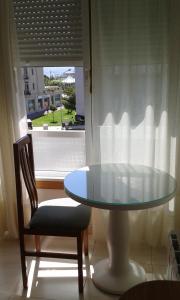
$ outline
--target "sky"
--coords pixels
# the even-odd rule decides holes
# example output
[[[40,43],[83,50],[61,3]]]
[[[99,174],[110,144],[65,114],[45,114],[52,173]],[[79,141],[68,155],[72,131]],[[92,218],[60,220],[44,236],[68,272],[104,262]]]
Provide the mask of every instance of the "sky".
[[[45,75],[49,76],[53,75],[54,76],[61,75],[61,74],[69,69],[74,70],[74,67],[44,67],[43,70]]]

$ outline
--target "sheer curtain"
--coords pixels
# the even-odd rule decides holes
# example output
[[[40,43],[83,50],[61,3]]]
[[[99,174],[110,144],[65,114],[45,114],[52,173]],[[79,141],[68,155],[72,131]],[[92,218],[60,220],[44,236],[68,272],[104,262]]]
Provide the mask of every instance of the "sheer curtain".
[[[180,19],[177,12],[180,12],[180,2],[175,0],[101,0],[97,1],[91,0],[91,16],[92,32],[91,36],[92,52],[92,125],[90,129],[92,136],[92,142],[91,163],[121,162],[146,165],[164,170],[175,176],[176,170],[177,136],[179,128],[179,107],[180,43]],[[131,241],[135,243],[141,241],[154,245],[166,241],[168,230],[173,227],[174,215],[174,201],[158,208],[130,213],[131,231]],[[96,238],[102,239],[107,218],[107,212],[94,210],[94,230]]]
[[[10,0],[1,0],[0,3],[0,237],[7,235],[10,237],[17,237],[16,204],[15,184],[13,160],[13,143],[17,137],[26,132],[26,119],[24,99],[20,82],[18,79],[21,75],[21,71],[18,67],[18,64],[16,48],[16,39],[12,19],[12,4]]]

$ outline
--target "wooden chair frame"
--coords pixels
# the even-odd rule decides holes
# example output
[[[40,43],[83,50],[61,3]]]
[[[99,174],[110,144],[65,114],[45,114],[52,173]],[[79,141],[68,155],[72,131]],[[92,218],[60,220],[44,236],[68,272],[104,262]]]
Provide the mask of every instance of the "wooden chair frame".
[[[38,199],[35,180],[34,165],[34,161],[32,139],[31,135],[27,133],[27,135],[19,140],[13,144],[14,154],[15,175],[16,181],[17,204],[18,220],[19,238],[21,258],[21,262],[23,283],[23,287],[27,289],[26,256],[37,257],[57,258],[70,259],[77,259],[78,263],[78,275],[79,293],[83,293],[83,278],[82,255],[83,237],[84,239],[84,253],[87,257],[88,253],[88,229],[81,232],[74,231],[70,234],[59,235],[55,234],[50,236],[59,236],[72,237],[76,238],[77,242],[77,253],[73,254],[67,253],[61,253],[49,252],[41,251],[40,242],[40,236],[43,236],[37,230],[35,232],[25,225],[24,220],[23,202],[22,187],[22,177],[23,173],[22,168],[23,161],[22,156],[25,156],[28,167],[30,167],[31,171],[28,177],[24,178],[25,184],[30,198],[31,208],[31,217],[38,207]],[[30,251],[26,250],[24,235],[34,235],[35,239],[35,251]],[[27,181],[32,182],[32,186],[28,185]],[[45,236],[49,236],[49,234],[42,234]]]

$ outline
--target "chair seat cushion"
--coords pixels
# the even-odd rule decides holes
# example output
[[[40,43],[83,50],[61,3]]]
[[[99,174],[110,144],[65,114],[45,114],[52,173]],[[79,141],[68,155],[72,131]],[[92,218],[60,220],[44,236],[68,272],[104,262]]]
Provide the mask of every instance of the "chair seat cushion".
[[[72,234],[75,232],[80,232],[85,229],[86,229],[90,221],[91,212],[91,208],[75,201],[69,198],[59,199],[50,200],[42,202],[38,208],[33,215],[30,222],[29,226],[31,231],[35,233],[50,235],[68,234]]]

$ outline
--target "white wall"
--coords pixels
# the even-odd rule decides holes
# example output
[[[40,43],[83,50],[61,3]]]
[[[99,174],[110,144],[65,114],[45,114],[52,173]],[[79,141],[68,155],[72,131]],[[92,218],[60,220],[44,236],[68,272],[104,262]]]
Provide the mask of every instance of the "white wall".
[[[84,98],[84,77],[83,68],[81,67],[75,67],[75,83],[76,101],[76,110],[77,114],[83,115],[83,116],[85,115]]]

